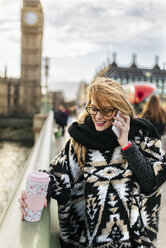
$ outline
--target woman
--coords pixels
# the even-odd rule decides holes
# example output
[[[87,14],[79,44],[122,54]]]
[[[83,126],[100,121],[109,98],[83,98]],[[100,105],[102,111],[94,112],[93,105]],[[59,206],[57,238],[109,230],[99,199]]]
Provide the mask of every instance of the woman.
[[[158,218],[160,202],[160,188],[165,180],[166,168],[165,161],[161,153],[159,136],[153,126],[143,119],[135,119],[133,109],[122,87],[116,82],[107,78],[97,78],[89,87],[87,106],[85,110],[79,118],[78,122],[74,122],[69,129],[70,139],[67,143],[63,151],[52,161],[48,172],[51,178],[48,190],[47,200],[52,197],[58,200],[61,248],[88,247],[117,248],[129,247],[138,248],[147,247],[151,248],[156,247],[156,240],[158,228]],[[26,215],[24,208],[26,205],[24,201],[25,193],[19,199],[22,218]],[[112,131],[111,126],[119,127],[121,135],[118,139]],[[119,109],[121,113],[119,117],[115,117]],[[117,119],[120,123],[114,122]]]
[[[142,112],[141,117],[142,117],[150,121],[156,128],[160,136],[164,135],[166,126],[166,113],[164,109],[162,107],[161,102],[159,96],[153,95],[148,99],[148,101],[145,105]]]

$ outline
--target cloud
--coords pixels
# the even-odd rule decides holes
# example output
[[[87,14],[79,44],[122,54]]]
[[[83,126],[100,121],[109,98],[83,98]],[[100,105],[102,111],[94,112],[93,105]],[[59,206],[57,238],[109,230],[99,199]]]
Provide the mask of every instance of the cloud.
[[[50,64],[50,80],[54,85],[55,80],[62,81],[71,80],[75,81],[83,78],[89,80],[91,79],[95,72],[96,68],[100,66],[114,50],[118,53],[119,63],[128,65],[132,53],[138,53],[138,60],[139,64],[151,64],[155,55],[159,54],[161,62],[165,60],[164,56],[166,45],[166,18],[165,20],[166,5],[165,0],[150,0],[146,1],[142,0],[104,0],[100,1],[94,0],[59,0],[41,0],[43,8],[44,16],[43,56],[49,56],[51,59]],[[0,72],[4,67],[4,63],[10,59],[13,61],[19,61],[20,55],[20,16],[22,0],[0,0],[0,33],[1,37],[0,44],[0,54],[2,54],[0,65]],[[16,67],[15,63],[13,71],[11,64],[9,69],[15,76]],[[20,64],[16,66],[20,68]]]
[[[130,43],[128,44],[134,43],[137,45],[141,43],[146,45],[150,42],[152,38],[165,37],[165,34],[161,34],[159,28],[164,30],[165,26],[163,22],[165,10],[165,5],[163,1],[148,1],[148,3],[141,1],[130,1],[132,0],[124,1],[102,1],[102,2],[90,0],[83,2],[79,0],[75,1],[71,1],[66,5],[64,0],[60,1],[54,0],[56,1],[50,1],[50,5],[47,10],[47,14],[49,12],[47,21],[49,28],[46,27],[46,42],[54,43],[55,45],[54,51],[55,57],[68,56],[72,57],[91,52],[99,51],[101,49],[105,46],[109,47],[110,45],[115,43],[119,44]],[[49,55],[50,53],[49,48],[45,48]]]

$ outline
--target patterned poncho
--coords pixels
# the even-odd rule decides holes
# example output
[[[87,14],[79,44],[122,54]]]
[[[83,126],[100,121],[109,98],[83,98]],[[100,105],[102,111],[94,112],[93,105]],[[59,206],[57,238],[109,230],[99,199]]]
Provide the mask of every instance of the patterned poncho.
[[[106,149],[105,145],[103,144],[104,149],[99,149],[93,144],[86,147],[86,156],[84,169],[82,169],[78,163],[77,157],[74,153],[71,139],[68,141],[65,148],[51,163],[49,173],[51,179],[48,190],[48,198],[52,197],[58,200],[61,248],[85,247],[108,248],[127,248],[131,247],[136,248],[152,248],[156,247],[156,242],[158,229],[159,211],[161,196],[161,185],[165,182],[166,176],[166,168],[165,159],[161,152],[161,143],[152,127],[147,128],[148,124],[144,125],[139,123],[133,127],[134,131],[128,134],[133,145],[123,152],[117,142],[110,142],[110,149]],[[148,175],[152,170],[153,186],[149,192],[148,185]],[[69,131],[70,134],[76,133],[78,137],[78,134],[75,128],[79,125],[76,123]],[[114,139],[113,134],[110,134],[110,138]],[[85,141],[80,138],[80,142],[85,143]],[[84,128],[83,135],[87,135]],[[90,140],[86,142],[90,144]]]

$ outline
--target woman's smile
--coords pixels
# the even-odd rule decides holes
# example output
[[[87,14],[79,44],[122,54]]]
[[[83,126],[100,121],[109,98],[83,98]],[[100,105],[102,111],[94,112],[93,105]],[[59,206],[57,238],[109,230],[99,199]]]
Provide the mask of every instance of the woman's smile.
[[[102,126],[107,122],[103,121],[97,121],[96,119],[96,123],[98,126]]]

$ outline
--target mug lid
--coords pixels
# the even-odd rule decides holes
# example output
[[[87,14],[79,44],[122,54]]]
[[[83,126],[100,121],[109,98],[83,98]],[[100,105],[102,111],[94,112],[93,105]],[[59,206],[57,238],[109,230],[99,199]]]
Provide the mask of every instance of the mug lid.
[[[41,183],[39,182],[44,183],[48,183],[50,180],[49,175],[47,173],[39,171],[32,171],[34,172],[30,172],[27,176],[27,180],[29,180],[33,182],[37,182]]]

